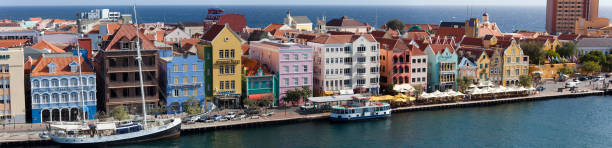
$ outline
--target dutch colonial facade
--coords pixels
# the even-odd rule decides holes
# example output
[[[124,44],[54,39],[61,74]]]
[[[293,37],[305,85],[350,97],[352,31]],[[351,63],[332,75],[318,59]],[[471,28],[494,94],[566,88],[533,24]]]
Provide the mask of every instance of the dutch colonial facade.
[[[411,62],[411,70],[410,75],[411,79],[410,84],[413,86],[419,85],[423,87],[421,88],[426,88],[428,84],[427,81],[427,70],[428,72],[427,58],[428,56],[421,50],[420,49],[413,46],[413,47],[410,52],[411,52],[410,60]]]
[[[502,49],[494,49],[493,52],[493,54],[491,54],[490,61],[490,76],[489,81],[493,82],[494,84],[501,85],[502,83],[503,61],[504,63],[502,53],[503,52]]]
[[[456,89],[457,67],[458,57],[454,49],[451,45],[445,44],[430,44],[425,50],[425,52],[428,56],[428,84],[428,91],[431,92],[437,90],[443,91],[449,89]]]
[[[95,118],[96,108],[96,77],[90,66],[88,65],[82,57],[79,65],[79,57],[60,55],[45,55],[34,64],[32,70],[30,79],[31,91],[31,105],[32,113],[31,117],[32,123],[40,123],[50,121],[75,121],[79,119],[83,120],[83,114],[90,120]],[[81,72],[78,71],[81,67]]]
[[[503,65],[503,71],[502,82],[503,86],[515,86],[519,84],[519,77],[522,75],[529,75],[528,67],[529,69],[529,56],[524,55],[523,51],[514,39],[510,46],[504,50],[503,55],[504,62]]]
[[[402,40],[398,39],[375,38],[381,45],[380,55],[381,67],[380,81],[381,85],[388,85],[395,84],[393,85],[408,84],[411,82],[411,54],[410,47],[405,44]]]
[[[241,56],[242,54],[241,47],[243,40],[235,32],[231,30],[228,24],[223,25],[212,25],[201,38],[202,42],[196,45],[198,58],[202,59],[205,64],[204,69],[205,81],[205,92],[207,101],[212,101],[222,108],[237,108],[240,104],[240,98],[242,94],[241,69]]]
[[[458,78],[468,77],[473,79],[475,81],[477,78],[477,72],[478,68],[475,63],[474,63],[467,58],[466,57],[462,57],[460,62],[458,65]]]
[[[102,50],[96,55],[95,62],[95,67],[98,86],[98,108],[107,113],[115,107],[124,107],[130,113],[142,113],[142,105],[141,96],[144,95],[147,108],[150,109],[157,105],[159,99],[158,94],[158,70],[157,66],[158,62],[158,50],[156,50],[152,41],[146,39],[142,33],[139,33],[134,25],[124,24],[111,36],[108,37],[109,40],[102,41]],[[140,37],[140,42],[142,61],[143,84],[145,89],[145,94],[141,94],[140,88],[138,64],[136,47],[137,37]]]
[[[251,42],[250,57],[255,60],[268,67],[271,72],[274,73],[276,78],[278,78],[275,83],[278,84],[278,95],[280,106],[290,105],[291,104],[286,104],[283,98],[288,90],[302,89],[304,87],[309,87],[309,89],[313,89],[312,85],[313,81],[313,48],[309,46],[292,43],[280,43],[269,41],[261,41],[257,42]],[[302,100],[297,104],[302,104],[304,100]]]
[[[161,57],[160,64],[160,85],[164,93],[161,97],[164,98],[168,115],[169,114],[184,112],[183,107],[184,102],[190,99],[194,99],[201,103],[202,108],[205,102],[204,83],[204,61],[195,56],[181,55],[174,55],[176,56],[165,57]]]
[[[365,93],[378,94],[379,89],[380,51],[379,43],[370,35],[324,35],[316,38],[311,42],[307,43],[314,48],[314,94],[339,94],[345,91],[356,93]]]
[[[264,67],[257,61],[243,56],[242,58],[243,72],[247,80],[244,82],[245,88],[243,92],[248,99],[252,100],[256,100],[269,99],[273,101],[272,105],[277,106],[279,101],[276,94],[277,85],[279,85],[275,83],[275,76],[269,72],[269,70],[265,67]]]

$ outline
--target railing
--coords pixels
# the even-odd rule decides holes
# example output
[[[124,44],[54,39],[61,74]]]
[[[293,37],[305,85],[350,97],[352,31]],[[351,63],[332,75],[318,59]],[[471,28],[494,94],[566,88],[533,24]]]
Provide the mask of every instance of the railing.
[[[108,68],[109,72],[131,72],[138,71],[138,67],[136,66],[129,66],[125,67],[110,67]],[[142,71],[156,71],[157,69],[155,65],[143,65],[142,67]]]

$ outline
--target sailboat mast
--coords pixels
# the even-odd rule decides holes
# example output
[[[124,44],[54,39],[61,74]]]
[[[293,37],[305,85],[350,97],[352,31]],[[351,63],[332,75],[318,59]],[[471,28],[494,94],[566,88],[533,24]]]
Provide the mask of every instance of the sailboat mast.
[[[146,110],[144,85],[143,83],[142,64],[142,58],[140,48],[140,40],[138,28],[138,20],[137,16],[136,7],[134,3],[133,7],[135,23],[137,39],[136,46],[137,55],[136,59],[138,63],[139,73],[140,87],[142,103],[142,109],[144,121],[144,126],[146,129],[147,125],[147,119]]]
[[[79,79],[78,81],[80,92],[82,103],[82,121],[86,121],[87,119],[85,115],[86,108],[85,105],[86,94],[83,93],[83,86],[82,81],[83,83],[82,71],[81,54],[80,47],[77,39],[76,45],[77,45],[78,59],[79,69],[78,67],[79,73]]]

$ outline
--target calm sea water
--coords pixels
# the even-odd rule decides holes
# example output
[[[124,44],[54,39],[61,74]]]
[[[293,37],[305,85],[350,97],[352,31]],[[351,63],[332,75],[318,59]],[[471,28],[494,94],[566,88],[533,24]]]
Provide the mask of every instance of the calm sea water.
[[[473,6],[468,10],[466,6],[138,6],[139,21],[144,22],[162,22],[171,23],[195,21],[203,21],[207,9],[213,7],[219,7],[224,9],[228,12],[243,14],[247,17],[247,25],[251,27],[264,27],[271,23],[282,23],[286,10],[291,9],[293,15],[301,15],[308,16],[314,23],[318,17],[325,15],[329,19],[344,16],[349,16],[370,24],[380,26],[386,22],[396,18],[408,23],[418,23],[439,24],[440,21],[462,21],[466,20],[467,16],[476,17],[480,17],[485,10],[491,15],[492,21],[497,22],[504,32],[510,32],[517,29],[523,29],[535,31],[544,31],[545,19],[545,7],[531,6],[532,7],[518,6],[507,7],[493,6]],[[113,11],[118,11],[124,13],[132,13],[130,6],[35,6],[13,7],[4,7],[0,6],[0,19],[24,20],[30,17],[58,18],[63,19],[75,19],[76,13],[98,8],[109,8]],[[600,16],[608,17],[612,17],[612,9],[600,8]]]
[[[612,147],[612,98],[600,96],[569,99],[562,99],[501,105],[485,107],[450,109],[446,110],[398,113],[394,114],[390,119],[348,123],[331,123],[323,121],[259,128],[214,131],[195,135],[184,135],[177,139],[123,146],[119,148],[159,148],[174,147],[179,148],[228,147],[278,148],[293,147],[299,148],[322,147],[349,148],[387,147],[392,148],[399,147],[465,147],[469,148],[482,147],[509,148],[542,147],[568,148],[587,147]]]

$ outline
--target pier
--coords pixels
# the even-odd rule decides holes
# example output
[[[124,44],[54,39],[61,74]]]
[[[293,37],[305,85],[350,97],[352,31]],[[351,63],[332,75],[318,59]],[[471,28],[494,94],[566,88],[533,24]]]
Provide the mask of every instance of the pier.
[[[246,119],[221,122],[204,123],[200,122],[192,124],[183,124],[181,128],[183,134],[196,134],[211,131],[233,129],[238,129],[264,127],[278,125],[307,122],[321,120],[327,120],[329,117],[329,113],[323,113],[302,115],[298,114],[293,111],[287,111],[288,115],[282,115],[284,112],[275,112],[276,116],[266,117],[262,117],[255,119],[250,118]],[[460,108],[486,106],[523,102],[538,101],[563,98],[579,98],[577,97],[608,95],[612,92],[610,89],[605,91],[594,91],[575,93],[561,93],[541,94],[523,97],[508,98],[491,100],[484,100],[460,102],[439,104],[423,105],[405,107],[401,107],[393,109],[393,113],[433,110],[438,110],[456,108]],[[0,147],[11,146],[23,146],[46,145],[53,143],[49,140],[39,138],[37,133],[41,131],[31,131],[26,133],[0,133]],[[9,138],[4,138],[7,134]]]

